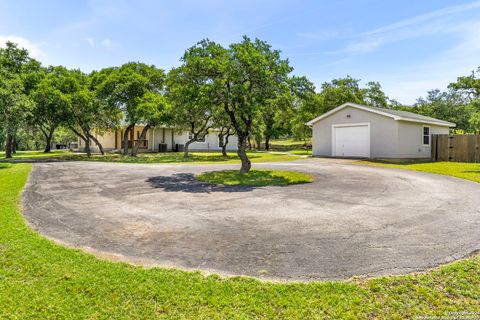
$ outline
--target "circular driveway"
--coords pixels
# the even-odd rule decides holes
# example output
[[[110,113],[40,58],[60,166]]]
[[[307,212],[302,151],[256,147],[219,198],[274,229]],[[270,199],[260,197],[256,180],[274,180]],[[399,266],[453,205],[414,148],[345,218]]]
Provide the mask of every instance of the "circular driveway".
[[[439,175],[355,164],[344,160],[322,159],[307,159],[293,162],[254,164],[255,168],[273,168],[310,172],[316,177],[314,183],[281,187],[242,187],[211,185],[195,181],[194,175],[202,171],[238,168],[240,165],[149,165],[82,162],[42,163],[35,164],[23,196],[24,215],[32,227],[48,237],[72,246],[85,248],[104,256],[108,255],[132,262],[201,270],[228,275],[247,275],[266,278],[296,280],[345,279],[355,275],[397,274],[423,270],[466,256],[480,248],[480,186],[476,183]]]

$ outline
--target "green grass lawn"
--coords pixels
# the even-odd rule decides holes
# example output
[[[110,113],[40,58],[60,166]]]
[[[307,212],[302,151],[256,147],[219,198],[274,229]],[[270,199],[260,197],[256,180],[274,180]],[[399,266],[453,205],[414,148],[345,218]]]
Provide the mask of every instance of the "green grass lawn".
[[[398,163],[389,163],[377,161],[361,161],[360,163],[370,164],[371,165],[384,166],[388,167],[405,169],[428,172],[433,173],[447,175],[456,177],[477,182],[480,182],[480,163],[473,163],[451,162],[420,162],[416,163],[412,162]]]
[[[29,159],[50,158],[54,158],[68,155],[73,154],[67,150],[55,150],[48,153],[44,153],[43,151],[18,151],[14,154],[13,155],[13,159]],[[1,151],[0,152],[0,160],[5,159],[5,152]]]
[[[245,174],[240,174],[238,170],[224,170],[222,171],[215,171],[202,173],[197,176],[198,180],[210,183],[218,184],[231,185],[265,186],[283,186],[293,184],[307,183],[314,181],[312,176],[301,172],[277,170],[252,170]]]
[[[0,318],[7,319],[243,319],[402,319],[425,315],[446,315],[450,312],[480,312],[480,256],[453,263],[423,274],[365,279],[342,282],[280,283],[263,282],[245,277],[221,278],[215,275],[205,276],[200,273],[158,268],[145,268],[100,260],[89,254],[57,245],[39,235],[26,226],[18,205],[21,191],[26,181],[31,168],[30,164],[1,163],[0,168]]]
[[[99,154],[94,154],[90,158],[83,154],[62,151],[46,154],[42,152],[32,151],[27,152],[20,152],[15,155],[13,159],[28,160],[33,160],[47,158],[50,160],[93,161],[129,163],[196,163],[200,164],[217,163],[240,163],[240,160],[236,153],[229,153],[227,157],[222,156],[221,152],[191,152],[189,158],[183,158],[183,153],[179,152],[157,153],[140,153],[135,157],[129,156],[125,156],[115,153],[107,153],[103,156]],[[247,154],[252,162],[270,162],[298,160],[299,157],[286,154],[281,154],[261,152],[248,152]],[[0,160],[5,156],[0,153]]]
[[[292,154],[303,156],[304,155],[312,155],[312,150],[310,149],[295,149],[287,151]]]
[[[290,138],[288,139],[274,139],[270,141],[270,144],[274,146],[289,146],[304,145],[306,141],[307,145],[308,144],[311,144],[311,138],[310,138],[305,141],[303,140],[297,140]]]

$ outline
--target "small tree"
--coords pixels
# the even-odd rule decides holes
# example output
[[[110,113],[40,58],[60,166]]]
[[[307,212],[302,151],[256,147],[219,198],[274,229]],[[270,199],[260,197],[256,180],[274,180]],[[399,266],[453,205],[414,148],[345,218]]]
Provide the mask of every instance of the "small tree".
[[[209,40],[204,40],[187,50],[181,60],[183,65],[170,71],[168,77],[168,96],[174,107],[172,117],[173,122],[176,126],[184,128],[190,132],[190,136],[184,147],[184,158],[189,157],[189,145],[194,142],[204,139],[214,124],[214,119],[219,111],[215,81],[215,77],[219,74],[219,62],[218,57],[225,53],[224,49]]]
[[[469,120],[470,125],[474,133],[479,133],[480,131],[480,111],[479,111],[472,113],[472,114]]]
[[[52,139],[57,128],[61,125],[68,122],[70,115],[68,106],[70,102],[69,96],[79,89],[75,77],[72,77],[71,72],[64,67],[60,66],[56,67],[51,67],[46,70],[46,75],[39,83],[32,95],[33,101],[35,102],[29,122],[38,128],[43,134],[45,138],[45,147],[44,152],[50,152]]]
[[[24,122],[31,108],[31,102],[27,95],[31,89],[31,75],[36,72],[36,67],[39,67],[39,63],[29,57],[28,51],[24,49],[20,49],[17,45],[11,42],[7,42],[5,48],[0,48],[0,126],[4,128],[6,157],[11,159],[12,153],[15,149],[15,138],[18,127]]]
[[[291,119],[291,130],[295,138],[305,140],[311,136],[311,130],[306,125],[307,122],[323,113],[323,109],[322,96],[315,93],[315,87],[306,77],[292,77],[290,80],[291,87],[294,97],[293,105],[284,116]]]
[[[362,90],[360,89],[359,84],[360,80],[348,76],[344,78],[333,79],[331,82],[326,82],[322,84],[321,89],[322,100],[323,106],[323,112],[327,112],[342,104],[347,102],[358,103],[365,103]]]
[[[139,117],[142,121],[144,123],[144,127],[137,141],[133,147],[131,154],[136,157],[139,148],[141,144],[145,140],[146,134],[151,127],[164,123],[168,122],[170,119],[169,105],[165,97],[161,94],[152,92],[147,92],[141,99],[137,106],[137,112]]]
[[[159,69],[152,65],[148,65],[137,62],[129,62],[118,68],[109,68],[93,74],[94,79],[93,81],[98,97],[105,101],[109,106],[114,107],[123,113],[124,120],[127,124],[123,137],[123,154],[127,156],[129,147],[128,142],[130,132],[137,123],[148,123],[148,119],[143,118],[145,114],[141,109],[141,105],[145,100],[146,95],[153,93],[162,94],[164,91],[164,85],[165,75],[163,70]],[[134,147],[132,144],[132,154],[135,154]]]
[[[273,50],[266,42],[258,40],[252,41],[245,36],[242,42],[230,46],[228,52],[228,58],[222,62],[223,69],[222,86],[222,104],[238,137],[238,154],[242,162],[240,173],[248,173],[251,167],[251,163],[247,155],[247,141],[256,128],[263,124],[263,115],[265,111],[265,106],[280,95],[283,91],[284,85],[288,83],[288,75],[292,70],[287,60],[281,60],[279,51]]]
[[[6,134],[5,145],[5,158],[12,158],[12,154],[15,150],[15,138],[16,132],[19,126],[25,119],[26,115],[30,112],[31,106],[31,102],[25,94],[23,94],[23,85],[21,80],[17,77],[3,78],[0,75],[0,124],[3,128],[5,136]]]
[[[376,107],[385,108],[389,107],[389,99],[383,91],[379,82],[371,81],[367,83],[367,87],[362,90],[363,95],[363,99],[367,105]]]

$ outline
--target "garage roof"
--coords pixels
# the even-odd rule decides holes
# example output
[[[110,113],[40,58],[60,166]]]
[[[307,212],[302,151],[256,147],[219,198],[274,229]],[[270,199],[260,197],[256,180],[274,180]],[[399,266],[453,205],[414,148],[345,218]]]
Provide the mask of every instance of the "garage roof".
[[[414,113],[405,111],[374,107],[368,106],[347,102],[337,107],[306,123],[308,126],[312,126],[315,123],[347,107],[351,107],[374,113],[389,117],[395,120],[400,121],[405,121],[421,123],[437,125],[440,126],[453,127],[457,124],[429,117]]]

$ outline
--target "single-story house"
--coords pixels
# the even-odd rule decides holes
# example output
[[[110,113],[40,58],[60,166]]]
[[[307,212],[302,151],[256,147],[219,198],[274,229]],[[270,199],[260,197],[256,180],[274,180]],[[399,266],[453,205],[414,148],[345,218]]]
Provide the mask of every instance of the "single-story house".
[[[191,134],[187,131],[170,127],[158,126],[148,129],[145,139],[140,146],[139,151],[142,152],[177,151],[183,151],[183,147],[188,140],[190,140]],[[211,129],[207,135],[202,139],[189,145],[189,150],[194,151],[221,151],[223,142],[225,144],[225,138],[220,139],[219,134],[219,130],[215,129]],[[116,130],[110,130],[103,133],[95,133],[95,137],[102,145],[105,151],[119,150],[123,148],[123,136],[125,128],[121,128]],[[144,127],[143,125],[138,125],[131,130],[129,136],[129,149],[137,142]],[[231,135],[225,150],[232,151],[237,151],[237,136]],[[84,149],[85,145],[83,140],[78,139],[78,150]],[[91,149],[95,152],[99,150],[94,141],[91,141]]]
[[[345,103],[323,114],[307,123],[312,129],[312,152],[314,156],[374,158],[393,158],[397,159],[410,158],[429,158],[431,154],[431,134],[448,134],[450,128],[455,127],[454,123],[441,120],[409,112],[368,106],[351,103]]]

